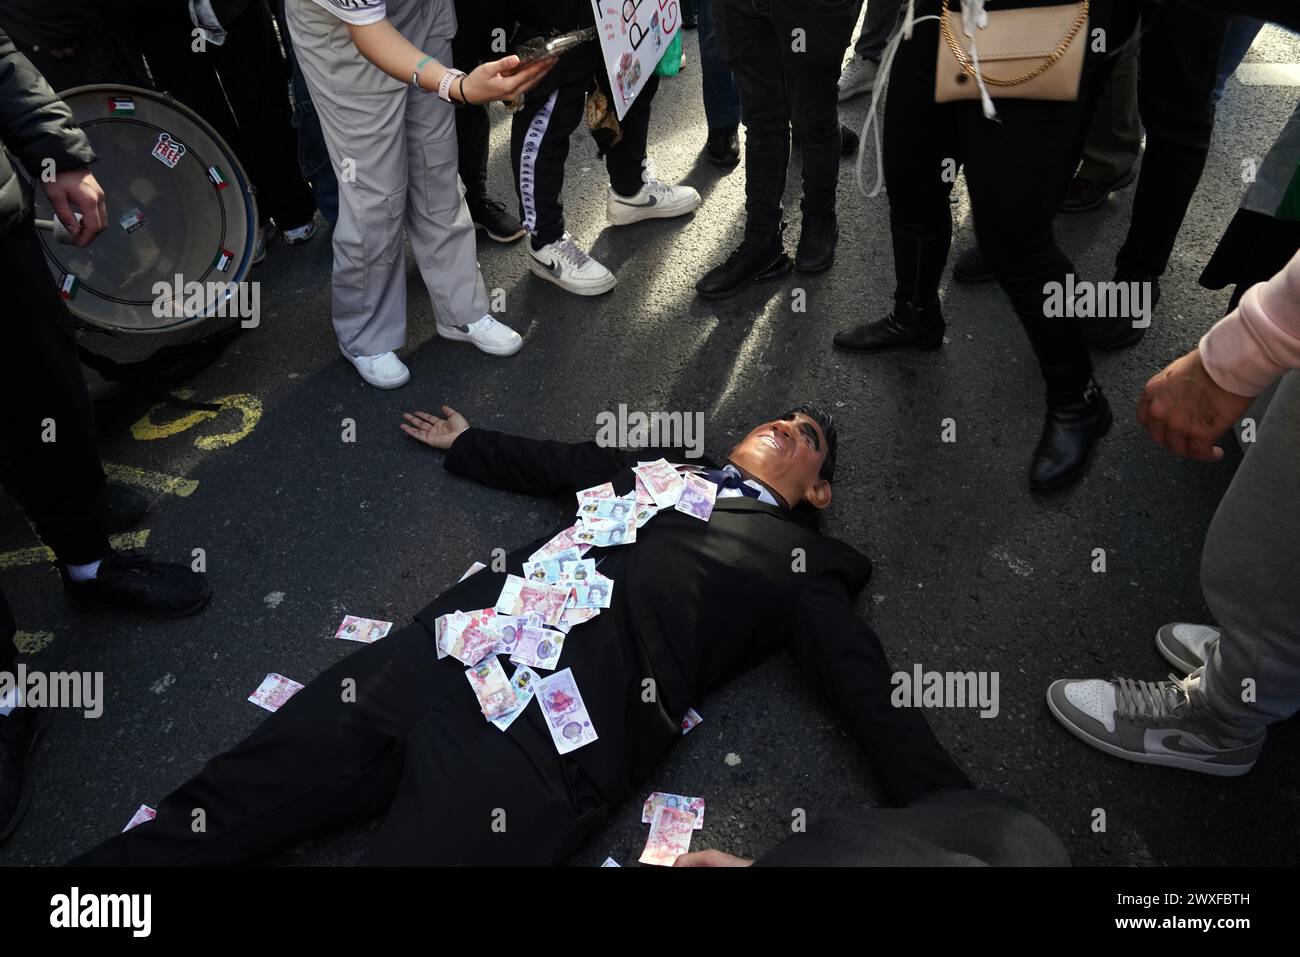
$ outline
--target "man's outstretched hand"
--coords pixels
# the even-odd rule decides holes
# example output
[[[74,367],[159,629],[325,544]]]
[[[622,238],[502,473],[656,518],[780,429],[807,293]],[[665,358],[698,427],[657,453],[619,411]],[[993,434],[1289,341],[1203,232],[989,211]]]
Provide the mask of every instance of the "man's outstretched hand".
[[[449,449],[459,434],[469,428],[469,423],[464,416],[446,404],[440,407],[446,418],[442,418],[426,412],[403,413],[403,417],[406,421],[400,425],[402,430],[412,437],[434,448],[445,450]]]
[[[753,860],[737,857],[715,849],[686,853],[678,856],[672,866],[676,867],[745,867],[753,865]]]
[[[1223,458],[1223,450],[1213,443],[1249,408],[1253,399],[1225,391],[1213,379],[1204,366],[1198,349],[1194,349],[1149,379],[1140,397],[1137,416],[1154,441],[1181,456],[1205,462],[1217,462]]]
[[[53,181],[42,183],[56,215],[69,234],[75,248],[85,248],[106,228],[107,220],[105,193],[87,168],[59,171]],[[82,219],[79,223],[73,210],[82,213]]]

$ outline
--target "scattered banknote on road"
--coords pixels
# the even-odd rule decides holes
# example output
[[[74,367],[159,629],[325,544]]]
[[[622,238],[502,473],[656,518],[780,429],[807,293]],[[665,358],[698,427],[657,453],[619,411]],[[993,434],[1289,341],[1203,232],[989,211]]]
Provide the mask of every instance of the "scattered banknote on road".
[[[270,673],[266,677],[253,694],[249,696],[248,700],[269,711],[273,712],[277,711],[295,694],[302,689],[304,685],[276,673]]]
[[[689,708],[681,723],[682,735],[686,734],[703,721],[702,717],[693,708]]]
[[[487,567],[484,563],[475,561],[464,573],[458,581],[458,583],[461,582]]]
[[[142,804],[131,818],[123,829],[123,833],[143,823],[153,820],[157,814],[156,810],[146,805]]]
[[[370,643],[385,637],[391,629],[393,623],[348,615],[343,620],[336,632],[335,638]]]

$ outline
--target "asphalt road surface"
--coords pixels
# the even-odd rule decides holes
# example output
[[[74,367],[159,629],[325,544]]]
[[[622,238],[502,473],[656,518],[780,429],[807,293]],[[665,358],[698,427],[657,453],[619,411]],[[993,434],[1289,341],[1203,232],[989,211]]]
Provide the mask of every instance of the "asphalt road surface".
[[[38,544],[15,508],[0,502],[0,583],[14,606],[32,668],[104,671],[106,707],[97,721],[60,711],[32,764],[39,788],[22,829],[0,852],[0,864],[57,864],[120,830],[140,804],[153,804],[266,716],[246,699],[269,671],[306,681],[356,647],[331,638],[344,612],[404,623],[475,560],[532,538],[563,515],[567,506],[478,488],[443,471],[439,454],[408,439],[397,428],[401,412],[451,402],[478,425],[567,440],[592,438],[602,410],[704,412],[706,448],[720,455],[753,424],[801,400],[821,401],[838,415],[842,446],[827,530],[871,555],[876,571],[860,602],[898,669],[998,672],[1000,713],[984,719],[973,709],[929,711],[936,733],[977,783],[1023,799],[1059,832],[1078,865],[1232,865],[1300,863],[1295,821],[1300,813],[1300,725],[1274,727],[1255,770],[1235,781],[1126,763],[1080,745],[1050,718],[1042,696],[1051,679],[1072,676],[1162,678],[1169,672],[1151,640],[1162,622],[1207,620],[1198,580],[1201,539],[1237,459],[1213,467],[1180,460],[1151,443],[1132,415],[1143,383],[1188,348],[1222,312],[1228,296],[1195,283],[1243,193],[1243,163],[1263,156],[1296,103],[1300,41],[1269,28],[1224,96],[1211,156],[1166,277],[1153,327],[1135,350],[1099,356],[1097,373],[1118,414],[1087,479],[1064,495],[1032,496],[1023,475],[1041,424],[1041,382],[1027,342],[998,288],[944,285],[948,341],[943,351],[863,357],[832,350],[833,331],[888,309],[893,268],[885,198],[863,199],[845,162],[839,188],[842,239],[832,272],[767,284],[719,305],[695,299],[692,283],[740,239],[744,175],[705,163],[696,37],[686,34],[687,70],[659,87],[652,124],[652,156],[662,177],[695,185],[705,202],[691,218],[611,229],[604,222],[605,173],[589,137],[574,135],[564,191],[571,233],[619,276],[616,290],[596,300],[573,297],[527,273],[523,249],[483,242],[480,261],[489,289],[505,290],[504,319],[525,335],[525,349],[504,361],[435,337],[432,310],[413,265],[409,277],[409,385],[391,393],[368,388],[340,356],[330,327],[329,235],[292,249],[278,240],[252,278],[261,281],[263,323],[189,384],[193,398],[226,406],[205,420],[97,384],[104,460],[145,484],[155,506],[137,534],[155,554],[180,560],[203,547],[216,596],[202,616],[177,622],[79,616],[64,605],[56,573],[25,551]],[[692,846],[754,856],[788,836],[795,815],[879,799],[870,767],[785,654],[696,704],[705,721],[675,747],[644,787],[705,797],[708,814]],[[1092,214],[1060,218],[1059,236],[1082,278],[1107,279],[1131,209],[1131,189]],[[618,808],[574,863],[635,862],[647,833],[635,799]],[[366,822],[287,851],[278,862],[347,864],[360,857],[375,823]],[[509,196],[508,118],[493,112],[491,175],[496,195]],[[955,252],[972,242],[969,209],[959,183]],[[868,103],[861,96],[844,107],[844,120],[860,128]],[[95,348],[122,355],[143,345],[91,340]],[[787,200],[797,238],[797,162]],[[956,420],[957,442],[941,442],[942,419]],[[1106,549],[1107,572],[1091,571],[1093,549]],[[794,289],[806,290],[807,312],[791,310]],[[355,420],[356,442],[342,442],[343,419]]]

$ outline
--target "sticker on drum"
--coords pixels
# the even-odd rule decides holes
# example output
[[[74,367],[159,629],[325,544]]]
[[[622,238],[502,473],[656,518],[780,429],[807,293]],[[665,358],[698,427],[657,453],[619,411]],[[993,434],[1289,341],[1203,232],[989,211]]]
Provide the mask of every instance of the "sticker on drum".
[[[104,190],[110,227],[84,248],[57,243],[53,232],[37,230],[55,283],[73,315],[89,325],[121,332],[162,333],[190,327],[212,317],[230,314],[230,284],[242,284],[251,266],[257,223],[251,183],[234,153],[203,119],[171,97],[130,86],[98,85],[74,88],[61,94],[99,158],[91,170]],[[206,291],[203,296],[185,297],[184,308],[160,308],[156,285],[174,286],[177,275],[188,289],[192,283]],[[37,218],[52,227],[53,212],[43,191],[36,190]]]

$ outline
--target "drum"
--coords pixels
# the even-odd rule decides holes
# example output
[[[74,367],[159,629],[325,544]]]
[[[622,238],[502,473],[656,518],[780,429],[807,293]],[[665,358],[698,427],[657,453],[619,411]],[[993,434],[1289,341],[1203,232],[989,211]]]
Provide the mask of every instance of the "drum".
[[[202,118],[172,98],[148,90],[126,86],[94,85],[73,88],[61,94],[99,158],[90,169],[105,191],[108,219],[106,230],[84,250],[57,241],[52,230],[37,230],[56,282],[72,314],[89,326],[112,332],[141,333],[175,332],[215,316],[236,316],[241,285],[251,265],[257,231],[257,214],[250,182],[234,153]],[[48,199],[36,189],[37,224],[54,219]]]

